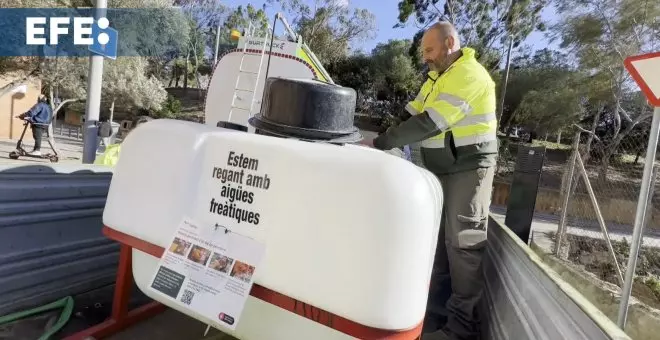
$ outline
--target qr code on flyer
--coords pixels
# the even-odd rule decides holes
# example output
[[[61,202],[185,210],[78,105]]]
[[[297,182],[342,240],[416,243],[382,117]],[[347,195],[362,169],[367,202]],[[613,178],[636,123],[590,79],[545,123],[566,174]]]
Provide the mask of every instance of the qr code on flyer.
[[[180,299],[181,302],[187,305],[190,305],[194,297],[195,293],[192,291],[188,290],[184,290],[184,291]]]

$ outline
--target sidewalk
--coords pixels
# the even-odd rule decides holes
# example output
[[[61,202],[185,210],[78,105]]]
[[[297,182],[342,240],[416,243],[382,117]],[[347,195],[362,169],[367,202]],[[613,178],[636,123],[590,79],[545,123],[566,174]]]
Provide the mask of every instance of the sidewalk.
[[[57,136],[55,138],[56,147],[60,153],[59,163],[80,163],[82,159],[82,141],[72,138]],[[39,163],[52,164],[48,159],[44,159],[25,157],[21,157],[15,161],[9,158],[9,153],[15,150],[16,146],[17,140],[2,138],[0,141],[0,165],[21,165]],[[53,153],[46,139],[42,140],[42,153]],[[33,146],[33,141],[28,141],[24,143],[24,148],[29,151]]]

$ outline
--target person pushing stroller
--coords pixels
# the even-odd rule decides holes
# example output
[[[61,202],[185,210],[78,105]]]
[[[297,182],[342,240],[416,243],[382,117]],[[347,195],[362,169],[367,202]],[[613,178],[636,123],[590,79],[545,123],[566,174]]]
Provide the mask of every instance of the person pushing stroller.
[[[41,145],[43,132],[47,130],[52,118],[52,110],[45,95],[40,94],[37,103],[28,111],[18,116],[18,118],[28,121],[31,126],[34,143],[34,149],[26,154],[36,156],[41,156]]]

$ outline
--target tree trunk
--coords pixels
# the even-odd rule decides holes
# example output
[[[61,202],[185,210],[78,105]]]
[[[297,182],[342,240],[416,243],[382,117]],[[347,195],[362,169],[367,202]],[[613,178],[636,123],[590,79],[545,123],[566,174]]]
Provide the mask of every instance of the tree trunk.
[[[110,111],[110,115],[109,120],[112,124],[113,121],[115,105],[115,98],[113,98],[111,102]]]
[[[54,95],[53,88],[51,87],[49,87],[49,92],[48,96],[51,109],[53,115],[52,120],[52,122],[54,122],[56,118],[56,109],[54,101]]]
[[[561,144],[562,130],[559,130],[557,134],[556,141],[557,144]]]
[[[641,154],[643,150],[641,149],[639,149],[636,153],[634,163],[635,165],[638,164],[639,159],[641,156]]]
[[[187,55],[186,55],[184,71],[183,73],[184,75],[183,84],[184,92],[187,92],[188,86],[188,69],[190,52],[188,51]]]
[[[195,71],[195,75],[198,88],[198,99],[201,99],[202,97],[202,90],[199,73],[198,71]]]
[[[198,92],[198,98],[201,98],[202,92],[200,91],[202,91],[199,74],[198,68],[199,64],[199,60],[196,54],[195,55],[195,64],[193,72],[194,72],[195,80],[197,84]]]
[[[178,88],[179,86],[179,77],[180,79],[179,71],[178,67],[175,66],[175,87]]]
[[[171,88],[173,82],[176,77],[176,68],[175,64],[172,68],[172,70],[170,78],[168,85],[168,88]]]
[[[53,148],[56,153],[60,153],[57,147],[54,137],[54,124],[56,121],[57,115],[62,107],[69,102],[74,102],[79,100],[77,99],[67,99],[61,102],[54,108],[54,102],[52,98],[54,97],[53,90],[52,88],[49,88],[49,96],[51,99],[51,106],[52,112],[53,117],[50,124],[48,126],[48,139]]]
[[[585,151],[583,157],[582,155],[583,162],[586,166],[590,158],[590,152],[591,146],[593,142],[595,134],[600,118],[602,114],[603,109],[601,106],[597,112],[591,127],[585,146]]]
[[[59,154],[54,137],[54,125],[56,122],[57,116],[58,110],[59,112],[60,107],[55,107],[54,98],[53,88],[49,86],[49,93],[48,93],[50,105],[52,112],[52,118],[50,123],[47,128],[47,132],[48,140],[53,149],[56,154]]]
[[[590,151],[593,140],[594,140],[595,132],[597,128],[603,109],[604,108],[600,107],[596,114],[586,141],[585,146],[584,152],[581,156],[583,163],[586,167],[590,158]],[[572,196],[574,194],[577,187],[579,183],[579,176],[576,171],[576,175],[573,179],[569,194]]]

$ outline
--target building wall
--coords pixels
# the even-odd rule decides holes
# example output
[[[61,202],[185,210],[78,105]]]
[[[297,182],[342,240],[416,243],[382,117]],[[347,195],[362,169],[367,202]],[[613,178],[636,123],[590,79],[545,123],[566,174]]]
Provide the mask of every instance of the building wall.
[[[65,118],[64,120],[66,124],[77,126],[82,126],[82,122],[83,114],[76,112],[67,110],[65,113]]]
[[[19,119],[14,117],[29,110],[36,102],[41,89],[41,82],[37,79],[33,79],[25,82],[24,84],[27,85],[27,91],[24,95],[19,93],[13,94],[6,94],[0,98],[0,138],[18,139],[23,129],[23,122]],[[8,75],[0,76],[0,88],[1,88],[17,78],[16,76]],[[26,133],[25,140],[32,140],[32,133]]]

